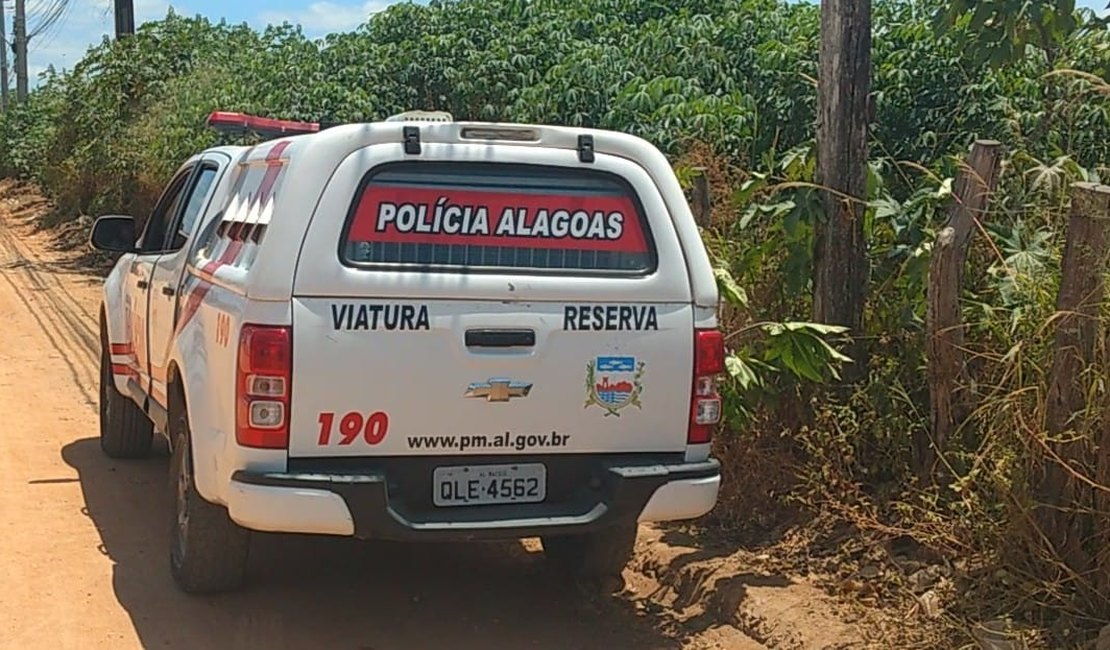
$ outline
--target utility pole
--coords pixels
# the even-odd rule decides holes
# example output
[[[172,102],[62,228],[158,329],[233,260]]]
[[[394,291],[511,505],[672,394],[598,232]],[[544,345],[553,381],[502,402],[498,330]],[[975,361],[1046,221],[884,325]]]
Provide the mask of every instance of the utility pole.
[[[133,0],[114,0],[115,14],[115,24],[116,38],[118,39],[123,36],[133,35],[135,31],[134,8],[134,4]]]
[[[28,68],[27,53],[28,49],[26,27],[26,15],[25,0],[15,0],[14,34],[16,77],[16,94],[17,102],[22,103],[27,102],[28,90]]]
[[[9,101],[9,79],[7,25],[5,14],[5,0],[0,0],[0,113],[4,112],[8,109]]]

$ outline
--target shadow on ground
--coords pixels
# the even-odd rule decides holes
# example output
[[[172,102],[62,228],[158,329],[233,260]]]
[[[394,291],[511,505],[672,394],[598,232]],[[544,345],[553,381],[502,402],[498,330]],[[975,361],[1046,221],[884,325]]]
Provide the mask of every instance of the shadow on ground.
[[[255,535],[246,588],[238,593],[209,597],[190,597],[177,590],[168,573],[170,506],[166,453],[142,461],[116,461],[103,457],[96,439],[88,438],[66,445],[61,455],[78,472],[85,502],[84,513],[94,521],[102,541],[101,551],[112,560],[115,595],[130,616],[143,648],[322,648],[374,650],[432,648],[473,649],[678,648],[681,644],[661,631],[662,621],[636,611],[632,604],[618,597],[597,599],[580,594],[545,564],[542,557],[518,544],[441,544],[401,545],[309,536]]]

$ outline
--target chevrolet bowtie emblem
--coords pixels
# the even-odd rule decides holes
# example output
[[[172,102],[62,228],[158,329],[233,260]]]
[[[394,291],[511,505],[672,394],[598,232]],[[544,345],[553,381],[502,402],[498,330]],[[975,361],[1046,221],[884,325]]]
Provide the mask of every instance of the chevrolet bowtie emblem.
[[[465,393],[465,397],[472,398],[484,398],[489,402],[506,402],[515,397],[527,397],[532,387],[531,383],[513,381],[509,379],[499,378],[494,378],[484,382],[475,382],[470,384]]]

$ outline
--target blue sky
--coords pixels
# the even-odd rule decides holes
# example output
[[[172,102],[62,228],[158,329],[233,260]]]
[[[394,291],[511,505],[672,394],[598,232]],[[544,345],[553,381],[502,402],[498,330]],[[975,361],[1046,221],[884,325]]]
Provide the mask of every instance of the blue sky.
[[[178,14],[190,15],[201,14],[215,21],[224,18],[233,23],[246,22],[255,27],[286,21],[301,25],[308,36],[320,36],[330,32],[350,30],[367,19],[368,15],[383,9],[398,0],[134,0],[137,23],[163,18],[171,6]],[[29,54],[30,72],[33,79],[51,63],[58,68],[72,68],[89,46],[114,33],[113,0],[70,0],[63,18],[52,28],[32,41]],[[33,17],[53,4],[53,0],[27,0],[28,14]],[[12,0],[0,0],[6,4],[9,35],[13,5]],[[30,20],[29,30],[34,30],[36,21]]]
[[[365,21],[371,13],[381,10],[398,0],[134,0],[137,22],[162,18],[171,6],[179,13],[187,15],[202,14],[214,20],[224,18],[233,23],[246,22],[255,27],[286,21],[301,25],[308,36],[318,36],[331,32],[348,30]],[[104,35],[113,33],[112,0],[70,0],[66,12],[57,25],[32,41],[29,55],[32,80],[51,63],[59,68],[71,68],[81,57],[89,45],[99,42]],[[55,0],[28,0],[28,13],[34,17],[53,4]],[[1077,0],[1078,5],[1105,11],[1107,0]],[[11,0],[0,0],[6,4],[10,23],[12,6]],[[30,29],[36,28],[32,19]]]

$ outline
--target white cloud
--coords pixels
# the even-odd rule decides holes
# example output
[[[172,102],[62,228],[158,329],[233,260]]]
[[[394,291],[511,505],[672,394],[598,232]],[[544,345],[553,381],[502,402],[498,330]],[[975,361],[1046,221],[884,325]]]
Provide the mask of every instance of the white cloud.
[[[301,26],[307,35],[313,37],[340,31],[350,31],[366,21],[370,15],[383,10],[395,2],[388,0],[367,0],[358,4],[341,4],[327,0],[319,0],[302,9],[290,11],[265,11],[259,16],[261,24],[278,24],[285,22]]]

